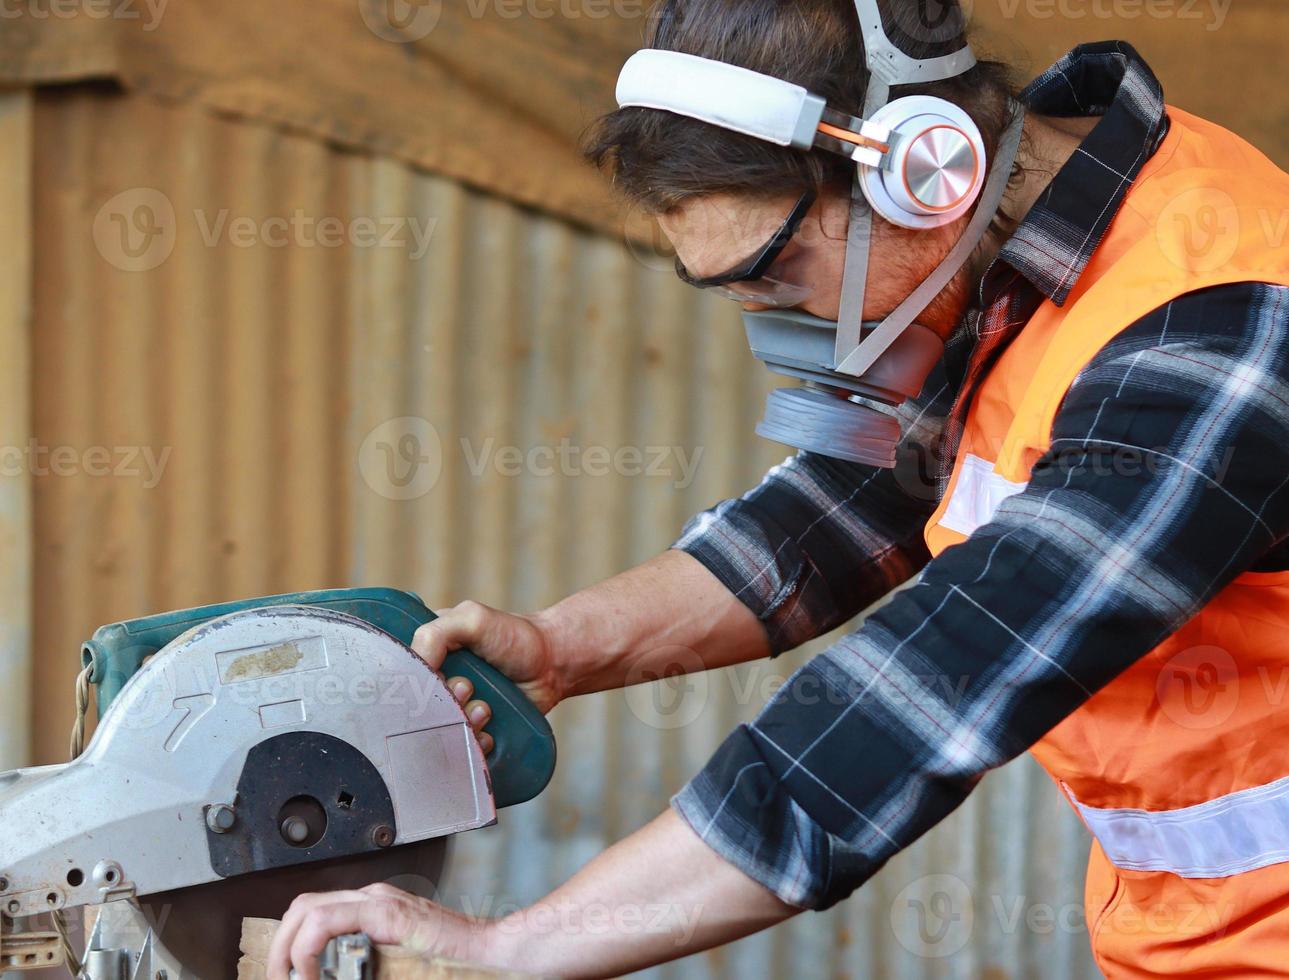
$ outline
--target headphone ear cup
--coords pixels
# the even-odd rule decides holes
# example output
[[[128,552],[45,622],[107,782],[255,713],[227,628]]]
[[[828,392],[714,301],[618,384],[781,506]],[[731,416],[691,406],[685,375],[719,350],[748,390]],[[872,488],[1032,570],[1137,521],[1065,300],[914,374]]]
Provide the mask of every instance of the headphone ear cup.
[[[860,164],[860,180],[865,196],[875,213],[892,224],[913,230],[944,226],[968,212],[979,196],[985,180],[987,164],[983,139],[977,127],[966,111],[942,99],[926,96],[907,96],[887,104],[873,116],[871,122],[891,128],[891,148],[880,167]]]

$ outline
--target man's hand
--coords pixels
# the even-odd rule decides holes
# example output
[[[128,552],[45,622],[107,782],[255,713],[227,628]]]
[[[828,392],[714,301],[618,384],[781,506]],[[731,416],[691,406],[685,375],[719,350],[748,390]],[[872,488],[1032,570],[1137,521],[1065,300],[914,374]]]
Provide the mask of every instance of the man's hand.
[[[538,616],[523,616],[506,613],[473,601],[467,601],[440,613],[437,619],[419,628],[413,640],[413,650],[437,670],[441,668],[448,653],[464,648],[469,648],[516,683],[524,694],[544,713],[548,713],[563,697],[561,678],[556,668],[550,642]],[[491,708],[483,700],[472,700],[474,691],[470,681],[460,676],[448,679],[449,688],[462,704],[486,754],[492,749],[493,739],[483,730],[491,716]]]
[[[355,891],[300,896],[290,908],[270,950],[270,980],[286,980],[292,965],[304,980],[318,979],[317,958],[331,938],[360,931],[377,943],[400,946],[419,954],[439,956],[476,965],[571,978],[615,977],[723,944],[787,919],[798,912],[716,854],[671,810],[592,860],[569,881],[546,898],[497,920],[473,919],[381,884]]]
[[[331,938],[352,933],[364,933],[375,943],[400,947],[419,954],[439,956],[483,966],[486,952],[496,952],[486,937],[492,924],[456,913],[386,884],[375,884],[360,890],[301,895],[294,900],[271,944],[268,966],[269,980],[287,980],[293,966],[302,980],[319,980],[319,958]]]
[[[675,672],[718,668],[765,656],[770,652],[765,633],[757,618],[700,563],[685,553],[671,550],[631,570],[574,595],[532,616],[509,614],[475,602],[464,602],[441,613],[439,618],[417,630],[412,649],[438,671],[449,652],[467,647],[516,683],[541,711],[547,713],[565,698],[649,681]],[[473,687],[465,678],[449,678],[450,688],[463,705],[486,753],[492,746],[492,739],[483,730],[492,715],[487,703],[473,699]]]

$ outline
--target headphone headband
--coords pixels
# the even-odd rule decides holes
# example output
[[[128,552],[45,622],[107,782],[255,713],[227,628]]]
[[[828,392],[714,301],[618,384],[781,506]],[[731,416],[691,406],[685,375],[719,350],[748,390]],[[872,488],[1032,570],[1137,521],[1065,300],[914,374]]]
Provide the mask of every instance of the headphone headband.
[[[808,92],[804,87],[734,65],[673,51],[646,49],[634,53],[626,63],[618,79],[616,94],[619,107],[639,107],[665,110],[780,145],[808,151],[814,144],[814,136],[825,110],[825,100]]]

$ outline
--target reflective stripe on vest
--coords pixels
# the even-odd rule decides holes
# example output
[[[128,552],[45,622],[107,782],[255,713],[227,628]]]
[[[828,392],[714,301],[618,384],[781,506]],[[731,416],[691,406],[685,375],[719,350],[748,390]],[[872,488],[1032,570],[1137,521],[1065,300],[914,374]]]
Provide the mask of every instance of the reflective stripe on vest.
[[[1100,809],[1080,804],[1067,785],[1063,787],[1111,862],[1119,868],[1138,871],[1164,871],[1186,878],[1216,878],[1229,877],[1289,860],[1289,776],[1266,785],[1236,792],[1196,805],[1176,810]]]
[[[992,521],[1003,501],[1024,491],[1028,484],[1010,481],[996,472],[993,463],[968,453],[964,458],[958,478],[950,494],[940,525],[964,535],[969,536],[982,526]]]

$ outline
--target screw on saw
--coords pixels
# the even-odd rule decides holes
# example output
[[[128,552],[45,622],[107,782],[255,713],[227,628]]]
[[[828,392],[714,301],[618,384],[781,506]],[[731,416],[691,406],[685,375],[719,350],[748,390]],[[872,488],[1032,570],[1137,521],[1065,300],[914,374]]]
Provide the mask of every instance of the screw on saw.
[[[232,829],[236,823],[236,813],[233,807],[227,804],[215,804],[208,807],[206,811],[206,822],[208,827],[212,832],[220,834],[226,833]]]
[[[304,843],[310,835],[310,829],[308,823],[301,816],[289,816],[282,824],[280,829],[283,837],[290,843],[299,845]]]
[[[379,825],[372,832],[371,838],[374,845],[381,848],[385,848],[392,845],[395,838],[394,829],[386,825]]]

